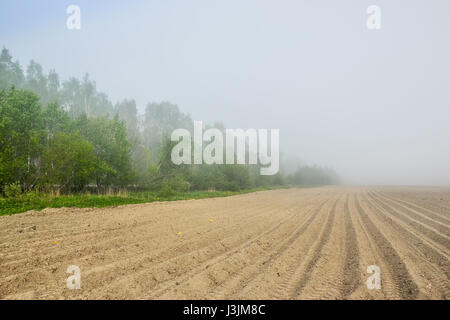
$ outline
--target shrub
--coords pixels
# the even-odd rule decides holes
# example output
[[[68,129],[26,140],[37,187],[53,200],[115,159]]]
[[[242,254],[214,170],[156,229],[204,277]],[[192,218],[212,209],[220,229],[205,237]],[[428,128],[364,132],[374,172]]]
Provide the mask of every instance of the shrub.
[[[63,191],[78,191],[83,189],[88,183],[94,179],[96,173],[102,170],[107,171],[108,167],[98,161],[95,154],[95,149],[93,145],[78,135],[74,134],[58,133],[53,139],[50,145],[44,153],[43,158],[44,169],[46,173],[46,177],[50,185],[59,185]]]
[[[6,198],[14,198],[18,197],[22,194],[22,190],[20,184],[16,182],[16,183],[11,184],[4,187],[4,194]]]
[[[170,184],[165,183],[161,189],[158,194],[161,198],[167,198],[175,194],[174,190],[168,185]]]

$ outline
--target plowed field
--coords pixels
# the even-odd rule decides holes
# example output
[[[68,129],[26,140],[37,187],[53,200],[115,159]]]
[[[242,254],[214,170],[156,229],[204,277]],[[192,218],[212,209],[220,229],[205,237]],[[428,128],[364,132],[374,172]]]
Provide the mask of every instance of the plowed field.
[[[101,209],[48,209],[9,216],[0,217],[0,299],[270,299],[450,299],[449,265],[450,245],[450,188],[323,187],[318,188],[266,191],[224,198],[143,204]],[[66,285],[67,268],[72,265],[80,266],[81,274],[81,290],[69,290]],[[368,277],[367,266],[377,265],[381,271],[381,289],[369,289],[366,284]]]

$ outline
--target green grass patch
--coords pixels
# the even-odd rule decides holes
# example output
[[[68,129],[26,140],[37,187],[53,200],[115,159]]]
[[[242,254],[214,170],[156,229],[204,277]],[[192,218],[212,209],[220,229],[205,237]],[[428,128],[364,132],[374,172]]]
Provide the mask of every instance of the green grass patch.
[[[12,198],[0,198],[0,215],[10,215],[31,210],[41,210],[45,208],[56,208],[69,207],[86,208],[90,207],[95,208],[111,207],[115,206],[131,204],[148,203],[156,201],[172,201],[224,197],[260,191],[284,188],[290,188],[285,186],[283,187],[275,187],[257,188],[238,191],[202,191],[180,192],[173,192],[169,195],[165,194],[163,195],[157,192],[144,191],[140,192],[121,192],[115,195],[95,195],[87,194],[65,195],[57,196],[41,193],[30,193]]]

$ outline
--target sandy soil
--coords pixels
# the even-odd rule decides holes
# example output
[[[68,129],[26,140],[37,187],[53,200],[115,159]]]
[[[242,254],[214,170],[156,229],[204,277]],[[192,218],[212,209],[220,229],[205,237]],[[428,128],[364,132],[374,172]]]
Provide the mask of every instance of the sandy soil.
[[[101,209],[47,209],[41,212],[29,212],[0,218],[0,298],[7,299],[333,299],[450,299],[449,267],[450,241],[450,188],[362,188],[326,187],[320,188],[267,191],[225,198],[134,205]],[[70,290],[66,287],[67,267],[75,264],[81,268],[81,290]],[[369,290],[366,285],[370,264],[381,267],[381,290]]]

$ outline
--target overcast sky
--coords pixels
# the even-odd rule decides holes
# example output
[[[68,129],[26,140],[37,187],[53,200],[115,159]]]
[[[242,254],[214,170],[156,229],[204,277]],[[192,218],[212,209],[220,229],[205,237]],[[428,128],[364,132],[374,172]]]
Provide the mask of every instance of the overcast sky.
[[[45,70],[55,69],[63,79],[90,73],[100,91],[104,91],[114,102],[126,98],[135,98],[142,112],[149,101],[167,100],[176,104],[195,119],[207,122],[222,121],[229,128],[280,128],[280,142],[284,155],[295,156],[304,163],[330,166],[336,169],[348,184],[379,184],[450,185],[450,0],[370,0],[316,0],[300,1],[225,0],[137,1],[99,0],[68,1],[46,0],[0,0],[0,46],[4,46],[25,66],[31,58],[42,64]],[[66,30],[66,8],[70,3],[81,7],[81,30]],[[381,9],[381,30],[367,30],[368,5],[378,5]]]

